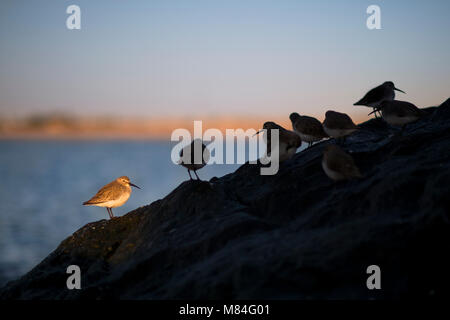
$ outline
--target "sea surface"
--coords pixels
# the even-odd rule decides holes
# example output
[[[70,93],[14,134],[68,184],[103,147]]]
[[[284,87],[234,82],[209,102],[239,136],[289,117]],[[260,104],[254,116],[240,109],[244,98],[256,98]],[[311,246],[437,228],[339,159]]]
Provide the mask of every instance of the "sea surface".
[[[168,142],[140,141],[10,141],[0,141],[0,287],[10,280],[16,279],[30,270],[56,248],[62,241],[87,223],[108,218],[107,212],[105,208],[83,206],[82,203],[94,195],[99,188],[120,176],[125,175],[129,176],[131,181],[143,189],[134,189],[129,200],[124,206],[114,209],[114,215],[120,216],[134,209],[164,197],[181,183],[189,178],[187,170],[171,162],[171,151],[175,143]],[[208,180],[215,176],[220,177],[236,170],[240,164],[220,165],[214,164],[197,171],[202,180]]]

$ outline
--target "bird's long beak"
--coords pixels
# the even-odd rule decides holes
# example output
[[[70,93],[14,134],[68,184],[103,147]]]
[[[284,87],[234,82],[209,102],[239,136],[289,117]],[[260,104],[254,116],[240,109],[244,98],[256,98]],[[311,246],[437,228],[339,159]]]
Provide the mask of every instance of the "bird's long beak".
[[[257,135],[263,131],[263,129],[260,130],[253,135],[253,137]]]
[[[394,87],[394,90],[399,91],[406,94],[406,92],[404,92],[404,91]]]
[[[129,185],[139,189],[141,189],[141,188],[134,184],[130,182]]]

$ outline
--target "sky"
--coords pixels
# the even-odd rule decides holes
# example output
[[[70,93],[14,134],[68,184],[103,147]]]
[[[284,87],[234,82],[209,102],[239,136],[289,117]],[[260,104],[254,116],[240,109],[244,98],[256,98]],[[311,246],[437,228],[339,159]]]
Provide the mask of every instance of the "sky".
[[[333,1],[247,0],[170,0],[107,0],[35,1],[1,0],[0,5],[0,115],[18,116],[44,112],[60,112],[86,116],[102,115],[158,118],[164,116],[209,117],[217,115],[243,115],[252,117],[287,116],[292,112],[320,117],[329,109],[346,112],[355,117],[365,116],[370,109],[352,106],[369,89],[389,80],[408,94],[397,94],[397,99],[410,101],[420,107],[438,105],[450,96],[450,1],[376,0]],[[81,7],[81,30],[67,30],[66,25],[66,8],[73,3]],[[370,30],[366,27],[367,7],[374,4],[381,8],[381,30]]]

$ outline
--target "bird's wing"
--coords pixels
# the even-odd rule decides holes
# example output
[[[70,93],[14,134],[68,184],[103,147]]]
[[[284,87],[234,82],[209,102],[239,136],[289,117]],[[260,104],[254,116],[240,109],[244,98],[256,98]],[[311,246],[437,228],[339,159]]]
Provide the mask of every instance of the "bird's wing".
[[[207,147],[203,145],[204,149],[203,147],[203,163],[207,164],[210,159],[210,151]]]
[[[284,134],[288,136],[287,145],[288,143],[288,148],[292,148],[293,147],[298,148],[300,147],[302,142],[300,136],[294,132],[286,130],[286,131]]]
[[[329,128],[349,129],[353,129],[357,127],[356,126],[350,117],[346,114],[340,113],[336,113],[334,116],[326,119],[326,126]]]
[[[380,101],[385,94],[385,86],[381,85],[377,87],[372,89],[368,92],[366,94],[363,98],[354,104],[355,105],[364,105]]]
[[[333,156],[329,157],[328,158],[327,164],[330,169],[344,174],[347,175],[355,169],[352,168],[356,167],[353,159],[350,155],[343,151],[337,150],[336,149]]]
[[[307,117],[305,116],[298,119],[295,124],[295,128],[300,132],[304,134],[318,136],[322,135],[323,137],[327,136],[325,132],[323,131],[323,127],[321,123],[316,119],[311,117]]]
[[[424,111],[418,108],[418,107],[411,103],[407,102],[404,103],[405,108],[406,109],[408,114],[418,116],[422,116],[424,113]]]
[[[388,112],[392,113],[399,117],[421,116],[423,111],[418,108],[413,104],[405,101],[391,101],[386,107],[390,109]]]
[[[359,169],[356,165],[352,156],[343,151],[338,153],[341,155],[337,158],[340,163],[339,165],[340,167],[340,172],[344,174],[345,176],[350,177],[357,178],[362,176]]]
[[[110,183],[101,188],[92,198],[84,203],[85,204],[97,204],[109,201],[114,200],[120,197],[121,193],[120,191],[120,187],[112,185],[116,183],[114,181]]]
[[[343,114],[343,119],[347,119],[345,120],[344,120],[346,124],[346,129],[354,129],[358,128],[356,124],[355,124],[351,118],[351,117],[346,114]]]
[[[332,156],[334,157],[328,157],[327,160],[327,165],[331,171],[332,170],[338,172],[342,172],[343,163],[342,159]]]

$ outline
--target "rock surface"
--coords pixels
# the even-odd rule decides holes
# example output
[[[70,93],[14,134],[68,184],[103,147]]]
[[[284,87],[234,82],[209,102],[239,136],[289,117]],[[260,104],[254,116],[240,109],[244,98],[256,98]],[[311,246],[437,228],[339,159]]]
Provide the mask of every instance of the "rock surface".
[[[415,297],[445,297],[449,290],[450,202],[450,99],[439,107],[427,109],[427,117],[407,127],[401,136],[381,120],[371,120],[361,125],[361,129],[349,138],[344,148],[351,152],[365,177],[355,181],[334,183],[323,173],[320,162],[322,149],[330,140],[298,153],[290,160],[282,164],[279,173],[273,176],[260,176],[259,165],[244,165],[232,174],[206,182],[186,181],[163,199],[113,220],[103,220],[88,224],[63,241],[57,249],[26,275],[0,289],[0,299],[213,299],[226,298],[249,299],[385,299]],[[80,266],[82,273],[82,290],[68,290],[66,268],[73,264]],[[367,266],[376,264],[381,268],[381,290],[367,290]]]

